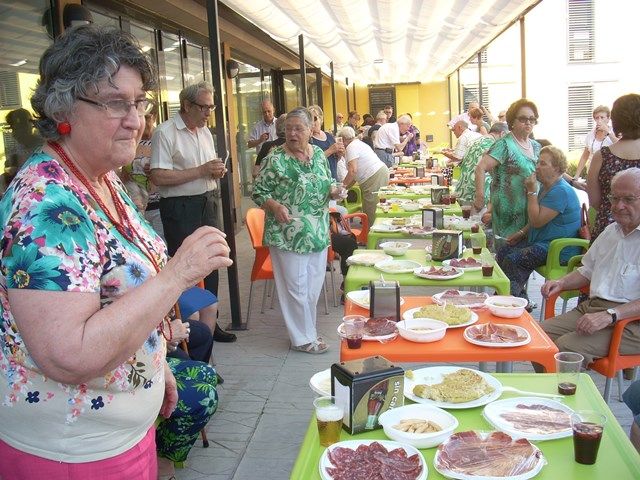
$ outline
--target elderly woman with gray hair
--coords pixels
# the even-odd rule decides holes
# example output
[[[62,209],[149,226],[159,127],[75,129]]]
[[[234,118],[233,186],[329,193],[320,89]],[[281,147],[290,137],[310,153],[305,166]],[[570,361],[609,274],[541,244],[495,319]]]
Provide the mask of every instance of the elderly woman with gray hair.
[[[340,190],[332,186],[332,178],[324,152],[318,147],[310,144],[314,119],[306,108],[298,107],[287,114],[285,125],[285,144],[275,148],[266,158],[255,182],[252,197],[256,204],[265,210],[266,216],[263,242],[270,250],[278,296],[293,350],[315,354],[325,353],[329,346],[318,336],[316,328],[316,307],[325,275],[329,238],[329,199],[339,197]]]
[[[581,224],[579,201],[575,191],[563,177],[567,166],[566,156],[559,148],[547,146],[541,149],[539,159],[534,172],[525,179],[524,184],[527,204],[528,224],[508,237],[505,245],[497,253],[496,260],[510,280],[511,295],[527,298],[525,284],[534,269],[546,263],[547,254],[550,242],[556,238],[576,238]],[[561,253],[560,258],[565,264],[571,257],[580,253],[578,247],[567,247]],[[542,185],[538,191],[538,181]]]
[[[69,479],[112,479],[131,478],[156,480],[157,468],[154,424],[159,413],[168,419],[178,400],[175,380],[165,359],[166,342],[174,337],[167,315],[182,292],[214,269],[231,265],[224,234],[209,226],[196,231],[168,261],[163,241],[135,208],[114,171],[133,161],[149,101],[146,93],[155,87],[155,74],[134,37],[118,30],[81,25],[64,33],[45,52],[40,62],[40,78],[31,101],[38,118],[37,127],[48,143],[30,157],[10,185],[0,205],[2,232],[0,266],[0,423],[0,476],[4,479],[60,478]]]
[[[379,158],[373,150],[365,143],[357,138],[354,131],[351,127],[343,127],[338,133],[337,137],[342,139],[346,149],[345,155],[347,164],[348,173],[343,182],[347,188],[357,182],[361,188],[363,203],[363,212],[367,214],[371,226],[375,220],[375,213],[378,201],[378,196],[376,192],[389,183],[389,171],[387,166]]]

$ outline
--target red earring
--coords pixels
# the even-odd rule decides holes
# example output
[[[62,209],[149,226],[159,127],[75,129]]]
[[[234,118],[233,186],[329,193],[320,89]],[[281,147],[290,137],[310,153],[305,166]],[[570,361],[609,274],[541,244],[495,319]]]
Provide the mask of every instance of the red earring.
[[[68,122],[62,122],[57,125],[57,132],[62,136],[68,135],[71,131],[71,124]]]

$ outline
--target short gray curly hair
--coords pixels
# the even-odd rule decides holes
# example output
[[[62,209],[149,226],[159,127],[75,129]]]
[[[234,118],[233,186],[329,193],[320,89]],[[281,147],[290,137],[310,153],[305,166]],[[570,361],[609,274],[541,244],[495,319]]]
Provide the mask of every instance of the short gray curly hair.
[[[297,107],[287,113],[285,122],[291,119],[298,118],[303,122],[308,129],[312,129],[313,123],[311,114],[307,108],[303,107]]]
[[[197,102],[197,98],[200,91],[205,91],[209,93],[214,94],[214,89],[211,84],[203,81],[188,86],[181,90],[179,95],[180,105],[180,112],[185,113],[185,108],[184,102],[187,101],[194,104]]]
[[[112,79],[123,65],[130,67],[140,73],[144,91],[155,90],[157,83],[156,73],[148,57],[141,51],[139,43],[134,36],[118,29],[93,25],[81,25],[68,30],[62,35],[46,50],[41,58],[39,67],[40,77],[31,100],[32,106],[37,115],[36,125],[43,138],[57,140],[60,136],[56,129],[58,123],[67,120],[73,110],[78,97],[86,96],[90,92],[98,92],[100,83],[106,80],[111,83]]]

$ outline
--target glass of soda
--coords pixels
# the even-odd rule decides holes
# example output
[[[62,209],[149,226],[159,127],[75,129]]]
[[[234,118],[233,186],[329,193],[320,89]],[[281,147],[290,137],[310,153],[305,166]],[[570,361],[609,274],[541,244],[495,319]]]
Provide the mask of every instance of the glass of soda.
[[[607,419],[605,415],[594,411],[584,410],[580,410],[574,412],[571,416],[571,422],[573,433],[574,449],[575,461],[580,464],[591,465],[596,462],[598,452],[605,424]]]

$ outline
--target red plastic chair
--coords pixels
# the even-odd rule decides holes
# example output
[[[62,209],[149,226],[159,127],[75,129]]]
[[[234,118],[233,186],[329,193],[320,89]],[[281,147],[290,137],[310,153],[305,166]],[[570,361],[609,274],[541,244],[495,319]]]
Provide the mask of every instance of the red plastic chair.
[[[368,217],[365,213],[361,212],[357,212],[355,213],[350,213],[343,216],[349,223],[359,245],[367,245],[369,229],[369,222]],[[352,223],[352,219],[356,218],[360,219],[360,228],[353,227]]]
[[[605,389],[603,394],[604,400],[608,403],[610,397],[611,381],[614,377],[617,377],[620,402],[622,400],[623,378],[623,369],[640,366],[640,355],[621,355],[619,351],[623,330],[628,323],[636,321],[640,321],[640,317],[626,319],[617,321],[614,327],[609,347],[609,352],[606,357],[598,358],[587,367],[594,370],[606,377]],[[546,320],[555,316],[555,304],[557,299],[563,293],[561,293],[548,298],[546,303],[544,312]],[[589,294],[589,285],[580,289],[581,293]]]
[[[246,222],[247,228],[255,254],[254,264],[252,268],[250,288],[246,323],[248,328],[251,309],[251,305],[253,286],[255,281],[262,280],[274,280],[272,264],[268,247],[266,247],[262,244],[264,231],[265,213],[262,209],[256,208],[251,208],[247,211]],[[265,284],[261,309],[261,313],[264,313],[264,307],[266,299],[268,285]]]

